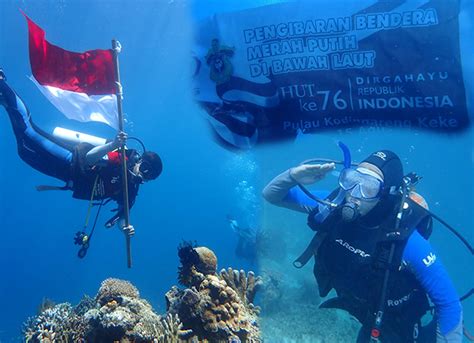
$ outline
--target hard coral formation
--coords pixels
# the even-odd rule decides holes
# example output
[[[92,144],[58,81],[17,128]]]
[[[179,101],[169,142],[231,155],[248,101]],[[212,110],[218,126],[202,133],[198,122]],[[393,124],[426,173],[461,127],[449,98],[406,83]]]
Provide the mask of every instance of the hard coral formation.
[[[85,297],[78,306],[74,307],[68,304],[60,304],[53,307],[44,309],[42,313],[26,322],[23,332],[27,342],[110,342],[114,341],[127,342],[195,342],[199,341],[254,342],[259,341],[259,328],[257,322],[258,308],[253,305],[253,300],[261,280],[251,272],[247,274],[229,269],[216,274],[217,258],[210,249],[203,247],[196,247],[188,244],[179,251],[181,263],[180,271],[189,288],[182,290],[175,286],[166,294],[167,312],[163,317],[155,313],[149,303],[140,297],[137,288],[127,281],[112,278],[104,280],[95,298]]]
[[[183,329],[183,325],[178,315],[173,315],[169,313],[161,320],[164,330],[163,334],[161,337],[164,342],[177,342],[193,336],[192,330],[188,329]]]
[[[163,331],[163,327],[161,321],[161,317],[154,312],[150,304],[145,300],[140,298],[138,290],[130,282],[122,280],[109,278],[102,283],[96,297],[98,308],[90,310],[84,314],[84,319],[87,324],[87,340],[93,342],[108,342],[118,340],[124,340],[132,342],[148,342],[162,335]]]
[[[231,268],[226,269],[228,270],[222,269],[220,273],[220,277],[237,293],[242,301],[247,305],[251,305],[253,302],[257,291],[261,286],[263,282],[261,277],[255,277],[255,275],[251,270],[246,276],[245,271],[241,270],[234,270]]]
[[[139,292],[136,287],[127,281],[113,278],[108,278],[101,283],[101,286],[96,296],[96,301],[101,305],[103,305],[114,300],[119,303],[121,302],[124,297],[135,299],[139,298]]]
[[[259,309],[253,305],[255,294],[261,284],[261,279],[255,276],[253,272],[246,274],[243,270],[239,271],[231,269],[222,270],[220,274],[216,274],[217,260],[214,254],[208,248],[186,247],[186,254],[181,250],[180,258],[182,263],[180,278],[187,281],[185,285],[189,287],[183,290],[173,287],[166,295],[168,312],[178,315],[182,322],[184,328],[189,328],[200,339],[208,339],[212,341],[225,341],[229,340],[240,341],[258,341],[259,331],[257,320]],[[197,264],[206,261],[209,267],[205,270],[196,268]],[[191,258],[181,258],[181,256],[187,256],[195,252],[199,252],[199,259],[195,256]]]
[[[188,287],[195,283],[199,284],[203,280],[205,275],[211,274],[215,274],[217,269],[217,258],[212,250],[211,250],[206,247],[197,247],[191,242],[183,242],[178,247],[178,254],[181,264],[178,269],[178,281],[183,285]]]
[[[196,270],[204,274],[204,275],[211,274],[215,273],[217,269],[217,258],[213,251],[206,247],[195,247],[194,250],[198,257],[198,262],[196,266]]]

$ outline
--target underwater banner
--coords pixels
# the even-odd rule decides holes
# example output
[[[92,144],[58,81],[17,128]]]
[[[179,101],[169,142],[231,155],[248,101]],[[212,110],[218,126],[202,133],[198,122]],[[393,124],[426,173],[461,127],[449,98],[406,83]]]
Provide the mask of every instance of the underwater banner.
[[[422,129],[440,131],[456,131],[464,129],[469,125],[460,53],[458,20],[459,2],[440,0],[378,2],[364,9],[355,3],[321,1],[317,4],[313,1],[276,4],[234,12],[220,13],[196,23],[194,54],[194,86],[195,98],[205,109],[209,120],[218,136],[229,144],[241,148],[248,148],[259,142],[294,137],[300,132],[305,133],[360,126]]]

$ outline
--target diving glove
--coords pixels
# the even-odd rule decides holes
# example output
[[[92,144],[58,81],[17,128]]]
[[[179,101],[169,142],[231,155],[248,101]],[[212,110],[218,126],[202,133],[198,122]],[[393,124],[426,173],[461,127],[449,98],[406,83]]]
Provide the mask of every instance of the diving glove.
[[[135,234],[135,230],[133,226],[131,225],[127,225],[129,226],[123,226],[122,228],[122,232],[123,230],[124,234],[130,237],[134,235]]]

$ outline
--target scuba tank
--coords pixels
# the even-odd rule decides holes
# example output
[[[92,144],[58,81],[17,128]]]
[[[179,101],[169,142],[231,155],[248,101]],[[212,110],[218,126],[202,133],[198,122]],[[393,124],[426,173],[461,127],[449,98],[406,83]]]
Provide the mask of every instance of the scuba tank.
[[[74,145],[81,143],[88,143],[95,146],[103,145],[107,143],[107,140],[103,138],[75,131],[59,127],[56,127],[53,132],[53,136],[54,136],[61,140]]]

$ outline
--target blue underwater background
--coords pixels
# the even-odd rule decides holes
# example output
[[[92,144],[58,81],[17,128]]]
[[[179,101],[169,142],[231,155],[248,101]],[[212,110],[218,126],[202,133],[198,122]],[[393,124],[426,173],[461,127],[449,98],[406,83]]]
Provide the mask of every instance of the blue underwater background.
[[[113,137],[113,130],[98,124],[82,124],[68,120],[51,105],[30,80],[26,22],[18,9],[22,9],[44,30],[49,41],[68,50],[79,51],[108,47],[112,38],[119,39],[123,47],[120,62],[128,134],[142,138],[148,149],[158,152],[164,161],[164,170],[159,180],[142,186],[131,214],[137,233],[132,239],[133,269],[126,269],[125,239],[117,229],[105,229],[102,224],[108,217],[110,204],[101,218],[86,259],[78,259],[73,241],[74,234],[81,229],[87,212],[87,202],[72,199],[69,192],[36,192],[35,185],[61,183],[34,171],[18,158],[14,138],[6,112],[0,109],[1,190],[0,195],[1,244],[0,255],[0,343],[21,341],[21,323],[35,313],[44,296],[58,302],[77,303],[84,294],[94,296],[102,280],[113,276],[131,281],[158,312],[165,312],[164,295],[176,281],[178,261],[177,246],[183,240],[193,240],[214,250],[219,260],[219,268],[228,266],[253,271],[275,270],[296,285],[290,290],[296,299],[301,285],[311,284],[310,295],[318,296],[309,264],[302,270],[293,269],[291,262],[306,246],[312,235],[306,226],[306,216],[265,204],[260,194],[265,184],[282,171],[310,157],[341,158],[336,142],[340,140],[349,146],[356,162],[379,148],[391,149],[401,156],[406,171],[415,171],[424,177],[418,188],[435,212],[460,231],[470,242],[474,243],[474,152],[472,128],[453,134],[442,134],[416,130],[372,129],[339,130],[310,135],[299,135],[295,140],[263,145],[246,152],[229,151],[214,142],[202,109],[192,100],[189,60],[193,36],[191,19],[206,17],[217,11],[230,11],[277,1],[142,1],[2,0],[0,4],[0,67],[4,68],[10,84],[27,104],[37,125],[50,133],[56,125],[105,137]],[[461,294],[474,286],[472,257],[459,241],[440,225],[435,225],[432,242]],[[230,213],[243,225],[265,230],[277,238],[264,259],[257,261],[240,260],[234,253],[237,239],[225,219]],[[474,48],[473,35],[474,1],[462,0],[461,5],[461,49],[470,120],[474,113]],[[466,328],[474,329],[474,297],[463,303]],[[337,180],[332,176],[322,185],[331,188]]]

